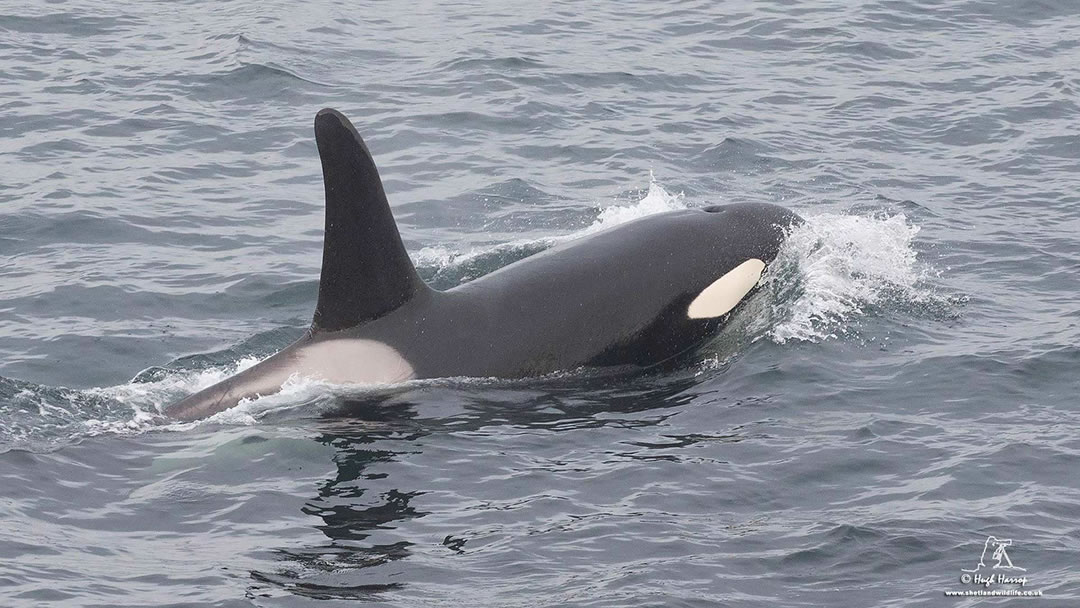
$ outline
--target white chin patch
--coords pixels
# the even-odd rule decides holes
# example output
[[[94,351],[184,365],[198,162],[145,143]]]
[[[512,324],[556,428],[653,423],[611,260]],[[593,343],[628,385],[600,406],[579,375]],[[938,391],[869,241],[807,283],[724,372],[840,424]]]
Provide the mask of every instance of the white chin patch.
[[[724,315],[730,311],[750,292],[760,279],[766,264],[762,260],[754,258],[745,261],[715,281],[703,290],[689,305],[687,313],[689,318],[694,319],[714,318]]]

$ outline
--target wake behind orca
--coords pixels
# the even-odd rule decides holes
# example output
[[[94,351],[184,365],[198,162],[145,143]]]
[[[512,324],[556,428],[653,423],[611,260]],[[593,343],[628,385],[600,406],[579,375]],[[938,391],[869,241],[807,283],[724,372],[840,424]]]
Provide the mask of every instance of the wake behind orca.
[[[311,327],[299,340],[253,367],[167,407],[166,414],[189,421],[223,411],[243,400],[276,393],[294,375],[341,383],[393,383],[410,379],[464,376],[522,378],[582,367],[646,368],[665,362],[702,344],[720,329],[758,284],[767,266],[775,259],[789,227],[803,221],[790,210],[767,204],[739,204],[673,211],[641,218],[552,248],[447,291],[434,291],[419,277],[402,242],[373,159],[353,125],[338,111],[324,108],[315,118],[315,133],[323,170],[326,204],[324,247],[318,300]]]

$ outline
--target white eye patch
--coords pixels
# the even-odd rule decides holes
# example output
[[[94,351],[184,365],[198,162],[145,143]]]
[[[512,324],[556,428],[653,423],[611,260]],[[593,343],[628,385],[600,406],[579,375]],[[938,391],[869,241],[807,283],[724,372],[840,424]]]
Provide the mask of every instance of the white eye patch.
[[[766,264],[761,260],[754,258],[745,261],[709,285],[690,303],[687,313],[689,318],[694,319],[714,318],[725,314],[732,310],[753,288],[760,279]]]

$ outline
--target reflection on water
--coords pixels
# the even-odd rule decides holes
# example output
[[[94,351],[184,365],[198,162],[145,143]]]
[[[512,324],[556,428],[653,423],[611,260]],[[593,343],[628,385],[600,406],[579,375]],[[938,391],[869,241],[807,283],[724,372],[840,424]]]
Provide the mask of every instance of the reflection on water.
[[[314,599],[373,600],[382,592],[397,590],[416,580],[424,568],[406,568],[399,562],[413,556],[415,551],[430,552],[435,542],[446,550],[464,555],[469,533],[466,529],[429,539],[420,549],[410,522],[433,514],[427,506],[416,504],[429,492],[467,495],[472,480],[445,479],[424,468],[426,447],[459,437],[482,436],[489,440],[507,432],[538,432],[544,435],[587,428],[656,425],[667,415],[640,417],[635,414],[684,405],[694,396],[687,392],[695,383],[690,373],[668,378],[614,375],[506,383],[480,390],[467,384],[446,383],[417,388],[391,390],[384,394],[342,399],[318,421],[315,441],[335,449],[336,475],[319,484],[318,495],[306,501],[302,512],[323,520],[314,526],[327,537],[325,543],[276,551],[281,566],[271,571],[252,571],[254,580]],[[460,459],[492,460],[500,454],[464,451]],[[543,495],[545,488],[534,488],[535,493]]]

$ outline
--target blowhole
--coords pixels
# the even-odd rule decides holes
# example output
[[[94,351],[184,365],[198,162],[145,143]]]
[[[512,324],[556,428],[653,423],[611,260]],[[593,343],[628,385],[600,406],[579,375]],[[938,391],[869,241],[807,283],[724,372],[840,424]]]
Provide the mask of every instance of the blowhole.
[[[726,207],[722,205],[713,205],[707,206],[702,208],[702,210],[708,213],[719,213],[725,211]]]

